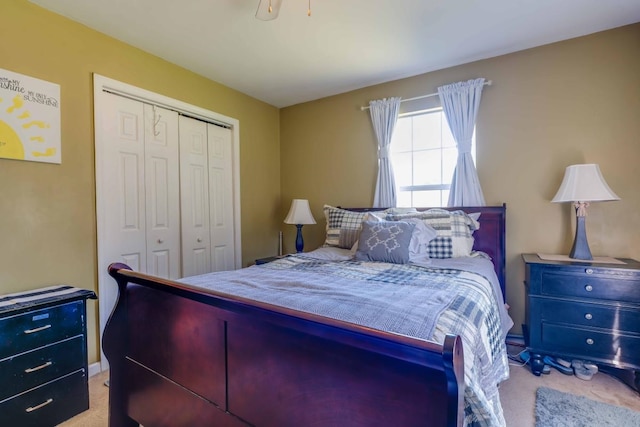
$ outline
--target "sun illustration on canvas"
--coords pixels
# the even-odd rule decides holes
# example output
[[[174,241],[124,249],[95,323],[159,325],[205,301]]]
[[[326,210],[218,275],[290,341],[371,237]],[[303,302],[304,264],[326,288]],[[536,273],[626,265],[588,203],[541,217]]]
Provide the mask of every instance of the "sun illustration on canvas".
[[[24,102],[21,95],[17,95],[12,99],[12,104],[5,109],[4,105],[3,101],[0,97],[0,108],[4,108],[6,113],[3,118],[9,118],[11,124],[0,118],[0,157],[7,158],[25,160],[25,145],[29,146],[29,144],[23,144],[22,140],[19,134],[26,134],[29,141],[41,144],[46,144],[45,137],[37,131],[40,129],[45,129],[51,127],[48,123],[38,120],[31,120],[31,115],[29,111],[24,108]],[[32,150],[31,154],[36,157],[41,156],[52,156],[55,152],[55,148],[43,146],[41,150]],[[13,129],[25,129],[22,132]]]
[[[55,163],[60,163],[59,102],[59,87],[53,84],[0,69],[0,158]]]

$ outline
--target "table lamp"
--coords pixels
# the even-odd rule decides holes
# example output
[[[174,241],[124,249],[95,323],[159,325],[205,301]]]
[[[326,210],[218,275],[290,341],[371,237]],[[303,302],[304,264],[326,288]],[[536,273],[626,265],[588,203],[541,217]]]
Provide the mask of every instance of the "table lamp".
[[[584,260],[592,260],[593,258],[590,251],[586,235],[585,223],[589,202],[621,200],[614,192],[613,192],[604,179],[597,164],[580,164],[567,166],[564,177],[560,187],[552,202],[570,202],[574,203],[576,214],[576,231],[573,246],[569,255],[570,258]]]
[[[296,245],[296,251],[300,254],[303,250],[302,226],[306,224],[317,224],[311,213],[308,200],[304,199],[293,199],[289,212],[284,221],[287,224],[295,224],[297,228]]]

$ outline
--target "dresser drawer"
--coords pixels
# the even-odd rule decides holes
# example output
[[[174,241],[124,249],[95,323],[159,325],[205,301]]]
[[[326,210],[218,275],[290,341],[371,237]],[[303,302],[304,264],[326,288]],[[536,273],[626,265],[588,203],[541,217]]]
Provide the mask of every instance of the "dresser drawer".
[[[0,359],[17,354],[84,333],[84,321],[83,317],[84,309],[84,301],[74,301],[68,303],[0,319]]]
[[[22,391],[30,390],[35,387],[82,368],[85,362],[84,357],[85,340],[83,335],[69,339],[12,357],[0,361],[0,400],[5,399]]]
[[[640,310],[614,305],[568,301],[545,297],[530,297],[530,307],[533,317],[545,323],[561,323],[574,325],[580,327],[593,327],[633,334],[640,334]]]
[[[593,269],[573,269],[573,274],[568,274],[557,272],[551,269],[543,271],[540,284],[540,292],[544,295],[553,295],[563,297],[572,297],[613,300],[617,301],[635,303],[640,303],[640,281],[633,276],[622,275],[590,274],[585,272]]]
[[[54,426],[89,408],[86,373],[83,369],[17,396],[0,402],[0,426],[37,427],[43,427]]]
[[[635,336],[623,334],[616,334],[604,331],[585,328],[577,328],[559,324],[542,323],[541,328],[541,345],[553,352],[574,355],[578,355],[582,358],[595,361],[599,358],[607,360],[614,364],[620,363],[638,366],[638,356],[640,352],[640,336]]]

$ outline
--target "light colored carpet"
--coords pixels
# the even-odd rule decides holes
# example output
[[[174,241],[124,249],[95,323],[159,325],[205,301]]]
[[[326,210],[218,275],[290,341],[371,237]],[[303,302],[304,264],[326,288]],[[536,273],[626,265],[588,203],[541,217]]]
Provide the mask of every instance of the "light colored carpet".
[[[510,378],[500,385],[500,395],[506,421],[508,427],[535,427],[535,412],[536,392],[539,387],[546,387],[584,397],[609,404],[628,408],[640,412],[640,394],[613,376],[599,372],[589,381],[581,380],[574,376],[565,375],[552,368],[550,374],[537,377],[531,374],[529,367],[512,364],[510,370]]]
[[[629,409],[600,402],[585,397],[559,391],[541,386],[537,391],[536,400],[536,427],[581,427],[596,426],[601,427],[640,426],[640,413]]]
[[[528,366],[511,365],[511,378],[500,385],[500,393],[506,421],[508,427],[535,427],[535,412],[536,390],[540,387],[546,387],[586,397],[602,402],[625,407],[640,412],[640,395],[617,379],[606,374],[600,373],[596,374],[591,381],[584,381],[572,376],[566,376],[553,369],[551,374],[538,377],[531,374]],[[90,409],[63,423],[61,427],[107,427],[108,388],[104,386],[104,381],[108,379],[108,372],[104,372],[89,378],[90,402]]]

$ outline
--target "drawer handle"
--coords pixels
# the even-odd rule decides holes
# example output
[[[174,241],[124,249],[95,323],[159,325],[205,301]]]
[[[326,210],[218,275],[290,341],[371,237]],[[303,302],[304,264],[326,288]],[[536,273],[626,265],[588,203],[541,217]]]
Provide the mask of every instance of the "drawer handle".
[[[51,328],[51,324],[49,324],[41,327],[27,330],[24,331],[25,334],[29,334],[39,332],[46,329]]]
[[[51,397],[44,402],[38,405],[31,407],[27,408],[25,411],[28,413],[39,409],[53,402],[53,400]]]
[[[197,238],[197,242],[199,243],[202,242],[202,238]]]
[[[26,373],[31,373],[42,369],[52,365],[53,363],[50,361],[47,362],[39,366],[31,368],[28,368],[23,371]]]
[[[157,242],[158,244],[162,244],[164,242],[163,239],[158,239]]]
[[[585,270],[586,274],[593,274],[593,269],[589,268]]]
[[[590,338],[589,337],[586,341],[586,342],[588,345],[592,345],[594,344],[594,340]]]
[[[592,320],[593,317],[592,314],[588,313],[584,315],[585,319],[590,320]]]
[[[586,285],[585,288],[586,291],[589,292],[593,291],[593,286],[591,285]]]

